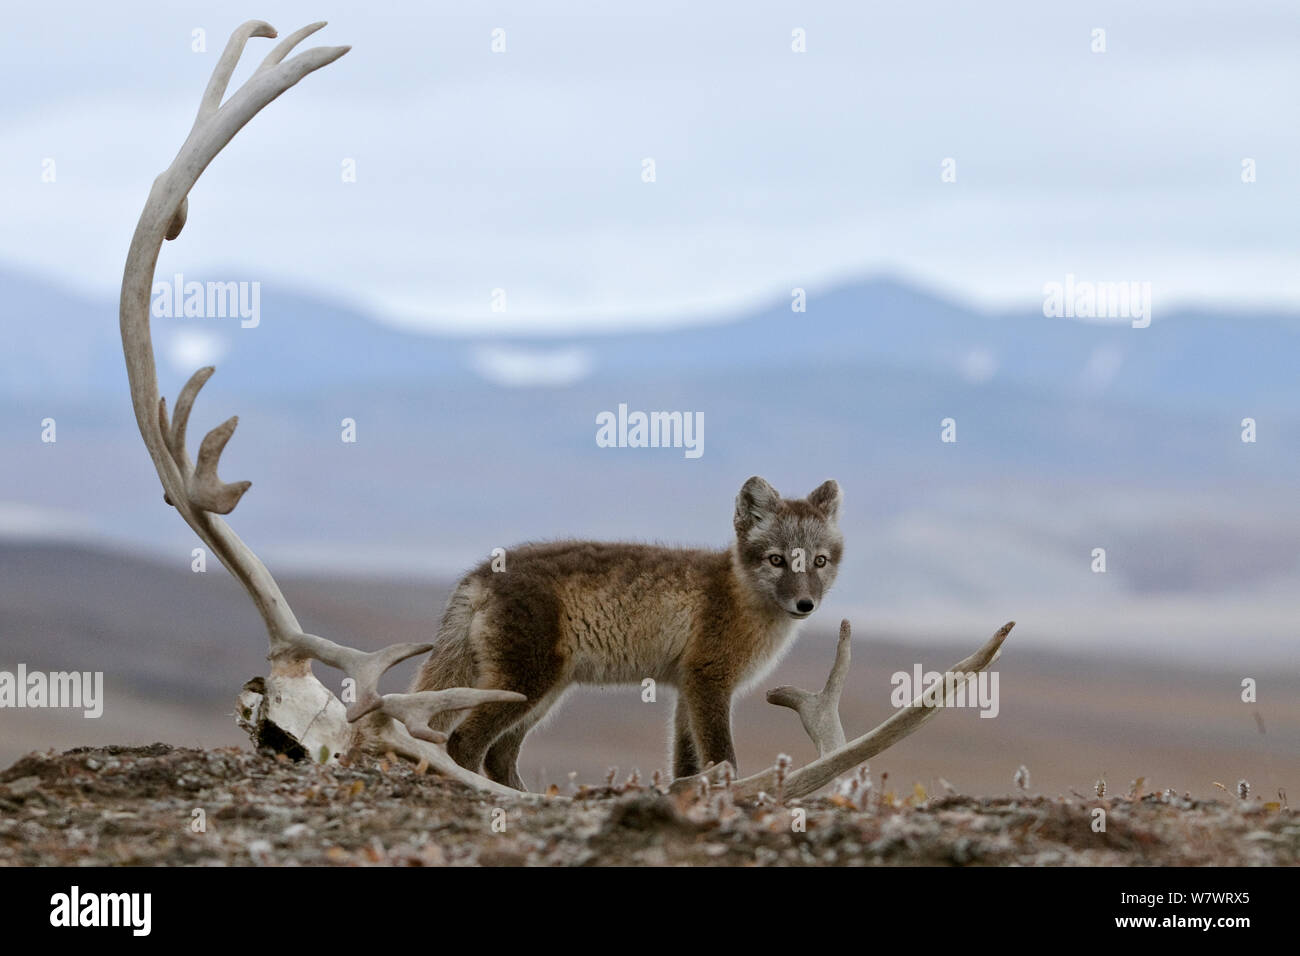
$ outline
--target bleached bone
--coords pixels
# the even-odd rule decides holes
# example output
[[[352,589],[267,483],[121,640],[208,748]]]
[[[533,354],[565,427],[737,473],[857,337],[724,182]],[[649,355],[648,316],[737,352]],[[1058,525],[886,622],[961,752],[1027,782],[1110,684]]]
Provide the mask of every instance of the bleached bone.
[[[814,693],[787,685],[768,691],[766,697],[769,703],[794,709],[798,714],[806,732],[816,746],[819,758],[845,745],[846,739],[839,711],[839,704],[851,658],[851,623],[846,619],[841,622],[835,659],[822,692]]]
[[[523,694],[507,691],[461,688],[454,688],[438,691],[427,691],[409,694],[389,694],[376,701],[370,709],[378,711],[400,722],[415,739],[443,745],[447,739],[447,735],[430,727],[432,718],[444,712],[467,709],[489,702],[524,702],[527,698]]]
[[[181,389],[171,424],[159,390],[149,320],[153,277],[162,242],[178,238],[188,220],[188,194],[202,172],[234,135],[262,109],[304,77],[342,57],[350,47],[317,47],[285,59],[298,43],[324,26],[323,21],[303,27],[279,42],[241,87],[226,100],[227,85],[250,37],[276,37],[276,30],[262,21],[248,21],[234,31],[212,73],[189,134],[170,166],[155,179],[133,235],[124,270],[120,303],[120,327],[135,417],[164,489],[164,497],[247,591],[265,622],[269,639],[270,674],[246,684],[237,702],[237,719],[255,738],[316,759],[335,759],[363,740],[355,724],[360,717],[375,712],[402,720],[403,728],[381,719],[368,728],[382,747],[390,747],[471,786],[495,793],[514,794],[513,790],[457,766],[435,742],[442,736],[429,729],[429,719],[443,711],[464,709],[489,700],[523,700],[512,692],[454,689],[427,694],[379,696],[379,677],[397,662],[429,650],[430,644],[401,644],[367,653],[304,632],[268,569],[218,515],[231,513],[250,486],[250,481],[224,482],[217,475],[218,462],[239,421],[234,416],[210,431],[200,444],[196,462],[191,462],[185,446],[188,422],[197,394],[213,373],[211,366],[198,370]],[[356,684],[357,700],[348,708],[311,674],[312,659],[342,670]]]
[[[341,645],[316,635],[303,633],[292,637],[285,652],[295,652],[341,670],[354,681],[356,698],[347,711],[347,721],[353,722],[377,709],[382,701],[378,691],[378,682],[383,673],[401,661],[432,650],[432,643],[417,644],[409,643],[389,646],[374,652],[365,652]]]
[[[912,733],[950,704],[948,693],[957,689],[944,680],[942,698],[929,704],[922,693],[910,705],[898,711],[869,732],[823,755],[803,767],[780,774],[775,766],[734,782],[731,787],[732,798],[740,800],[753,799],[761,792],[772,794],[779,790],[785,800],[807,796],[873,757]],[[969,675],[983,671],[997,660],[1003,643],[1015,624],[1014,620],[1004,625],[977,651],[951,668],[947,673]],[[696,775],[675,780],[670,788],[675,792],[689,791],[699,786],[701,779],[707,779],[711,785],[717,785],[726,773],[728,765],[722,764]],[[847,658],[842,665],[838,651],[835,668],[847,668]],[[845,629],[842,623],[840,636],[843,642]],[[783,778],[778,789],[778,774]]]

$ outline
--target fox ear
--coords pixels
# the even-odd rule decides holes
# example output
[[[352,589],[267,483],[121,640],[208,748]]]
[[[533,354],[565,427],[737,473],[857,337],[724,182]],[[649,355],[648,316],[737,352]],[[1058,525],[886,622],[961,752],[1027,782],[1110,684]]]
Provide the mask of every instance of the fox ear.
[[[744,483],[736,499],[734,524],[738,534],[742,534],[776,510],[781,500],[777,491],[761,477],[753,476]]]
[[[835,480],[827,480],[808,495],[808,502],[825,514],[827,518],[833,521],[837,519],[842,500],[840,488]]]

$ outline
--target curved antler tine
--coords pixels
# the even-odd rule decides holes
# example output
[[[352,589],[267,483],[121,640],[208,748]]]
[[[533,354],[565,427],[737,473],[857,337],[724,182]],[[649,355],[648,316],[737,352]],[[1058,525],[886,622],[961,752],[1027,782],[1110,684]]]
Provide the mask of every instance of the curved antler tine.
[[[833,698],[837,707],[846,679],[851,659],[851,626],[848,619],[842,619],[837,644],[836,656],[822,693],[827,696]]]
[[[241,56],[247,40],[253,36],[275,38],[278,34],[273,27],[263,21],[251,20],[240,25],[232,34],[213,72],[201,100],[195,123],[196,127],[219,109],[231,76]]]
[[[279,68],[287,73],[292,78],[291,83],[296,83],[303,77],[335,61],[350,51],[351,45],[327,47],[315,47],[302,52],[281,64]]]
[[[238,423],[238,416],[233,416],[207,434],[200,446],[198,457],[188,488],[190,503],[201,510],[218,514],[227,514],[234,509],[241,497],[251,486],[251,482],[223,483],[217,475],[216,470],[220,455],[233,433]]]
[[[766,694],[766,700],[771,704],[788,708],[798,711],[817,696],[813,693],[806,690],[789,685],[785,685],[769,690]]]
[[[845,618],[841,623],[835,660],[822,691],[815,693],[791,686],[782,686],[768,692],[766,698],[771,704],[787,707],[796,711],[807,733],[817,749],[819,757],[842,747],[846,741],[839,710],[839,703],[851,660],[851,627]]]
[[[353,722],[378,708],[381,700],[378,690],[379,679],[389,669],[401,661],[432,650],[433,643],[405,643],[392,645],[373,652],[365,652],[341,645],[315,634],[301,633],[289,637],[280,647],[273,649],[273,654],[287,654],[296,652],[340,670],[355,683],[356,699],[347,709],[347,721]]]
[[[346,671],[357,683],[357,700],[348,707],[346,718],[352,723],[380,706],[381,700],[378,690],[378,682],[383,673],[401,661],[431,651],[434,646],[430,643],[407,643],[393,645],[376,652],[358,654]]]
[[[824,752],[822,741],[818,739],[816,731],[816,720],[820,695],[791,685],[784,685],[768,691],[765,699],[771,704],[792,709],[798,714],[810,737],[820,753]]]
[[[174,420],[170,431],[164,430],[164,438],[174,460],[180,466],[185,459],[185,445],[188,419],[198,393],[215,371],[214,366],[205,366],[196,371],[184,385],[178,397]]]
[[[410,694],[395,694],[383,695],[378,710],[401,723],[414,738],[431,743],[446,743],[447,735],[430,727],[431,720],[440,713],[471,708],[488,702],[523,702],[527,700],[525,695],[511,691],[464,688],[453,688],[439,691],[427,691]]]
[[[274,48],[259,65],[255,73],[260,73],[280,63],[296,45],[304,39],[327,25],[327,21],[319,21],[298,29],[286,37],[279,43]]]

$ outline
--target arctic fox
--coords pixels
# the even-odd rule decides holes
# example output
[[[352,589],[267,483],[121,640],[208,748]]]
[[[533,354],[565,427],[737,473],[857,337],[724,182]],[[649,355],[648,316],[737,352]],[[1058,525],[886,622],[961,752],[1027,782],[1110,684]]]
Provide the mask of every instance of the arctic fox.
[[[640,684],[646,677],[678,689],[672,746],[675,777],[696,773],[709,763],[736,762],[730,726],[732,695],[761,679],[787,649],[800,621],[811,615],[836,577],[844,543],[837,525],[842,496],[835,480],[826,481],[804,499],[783,499],[769,483],[757,476],[747,479],[735,500],[735,540],[729,550],[696,550],[645,545],[568,541],[525,545],[507,552],[505,571],[493,571],[489,561],[469,573],[455,589],[444,612],[434,649],[413,683],[416,692],[462,686],[516,691],[527,695],[527,702],[481,704],[464,716],[447,741],[448,753],[459,765],[522,791],[516,760],[525,736],[572,685]],[[459,715],[450,715],[438,729],[447,730]]]

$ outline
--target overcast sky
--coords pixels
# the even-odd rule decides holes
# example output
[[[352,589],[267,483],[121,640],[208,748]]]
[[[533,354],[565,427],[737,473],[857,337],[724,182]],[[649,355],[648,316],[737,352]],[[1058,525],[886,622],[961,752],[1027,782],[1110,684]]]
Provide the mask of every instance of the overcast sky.
[[[721,314],[854,276],[888,271],[982,306],[1041,303],[1043,283],[1064,278],[1151,281],[1157,305],[1199,299],[1299,307],[1300,22],[1294,2],[809,3],[358,3],[259,1],[250,4],[152,3],[9,5],[0,44],[0,266],[33,272],[97,295],[114,296],[127,243],[150,183],[183,141],[214,61],[243,14],[265,18],[284,34],[318,18],[332,22],[308,43],[354,45],[352,52],[273,103],[215,161],[192,194],[189,227],[161,260],[159,275],[284,282],[372,309],[386,319],[456,330],[610,327]],[[272,41],[252,40],[236,83],[264,56]],[[190,51],[194,29],[206,29],[207,53]],[[1258,182],[1242,183],[1242,160],[1255,160]],[[806,53],[791,51],[793,29],[806,30]],[[342,182],[343,160],[355,159],[357,183]],[[505,53],[491,52],[493,28],[505,30]],[[941,182],[944,159],[955,159],[956,183]],[[491,311],[494,288],[506,290],[506,312]],[[1105,53],[1092,53],[1094,28],[1105,29]],[[654,159],[656,182],[642,182],[644,159]],[[55,183],[41,182],[45,159],[54,159]]]

